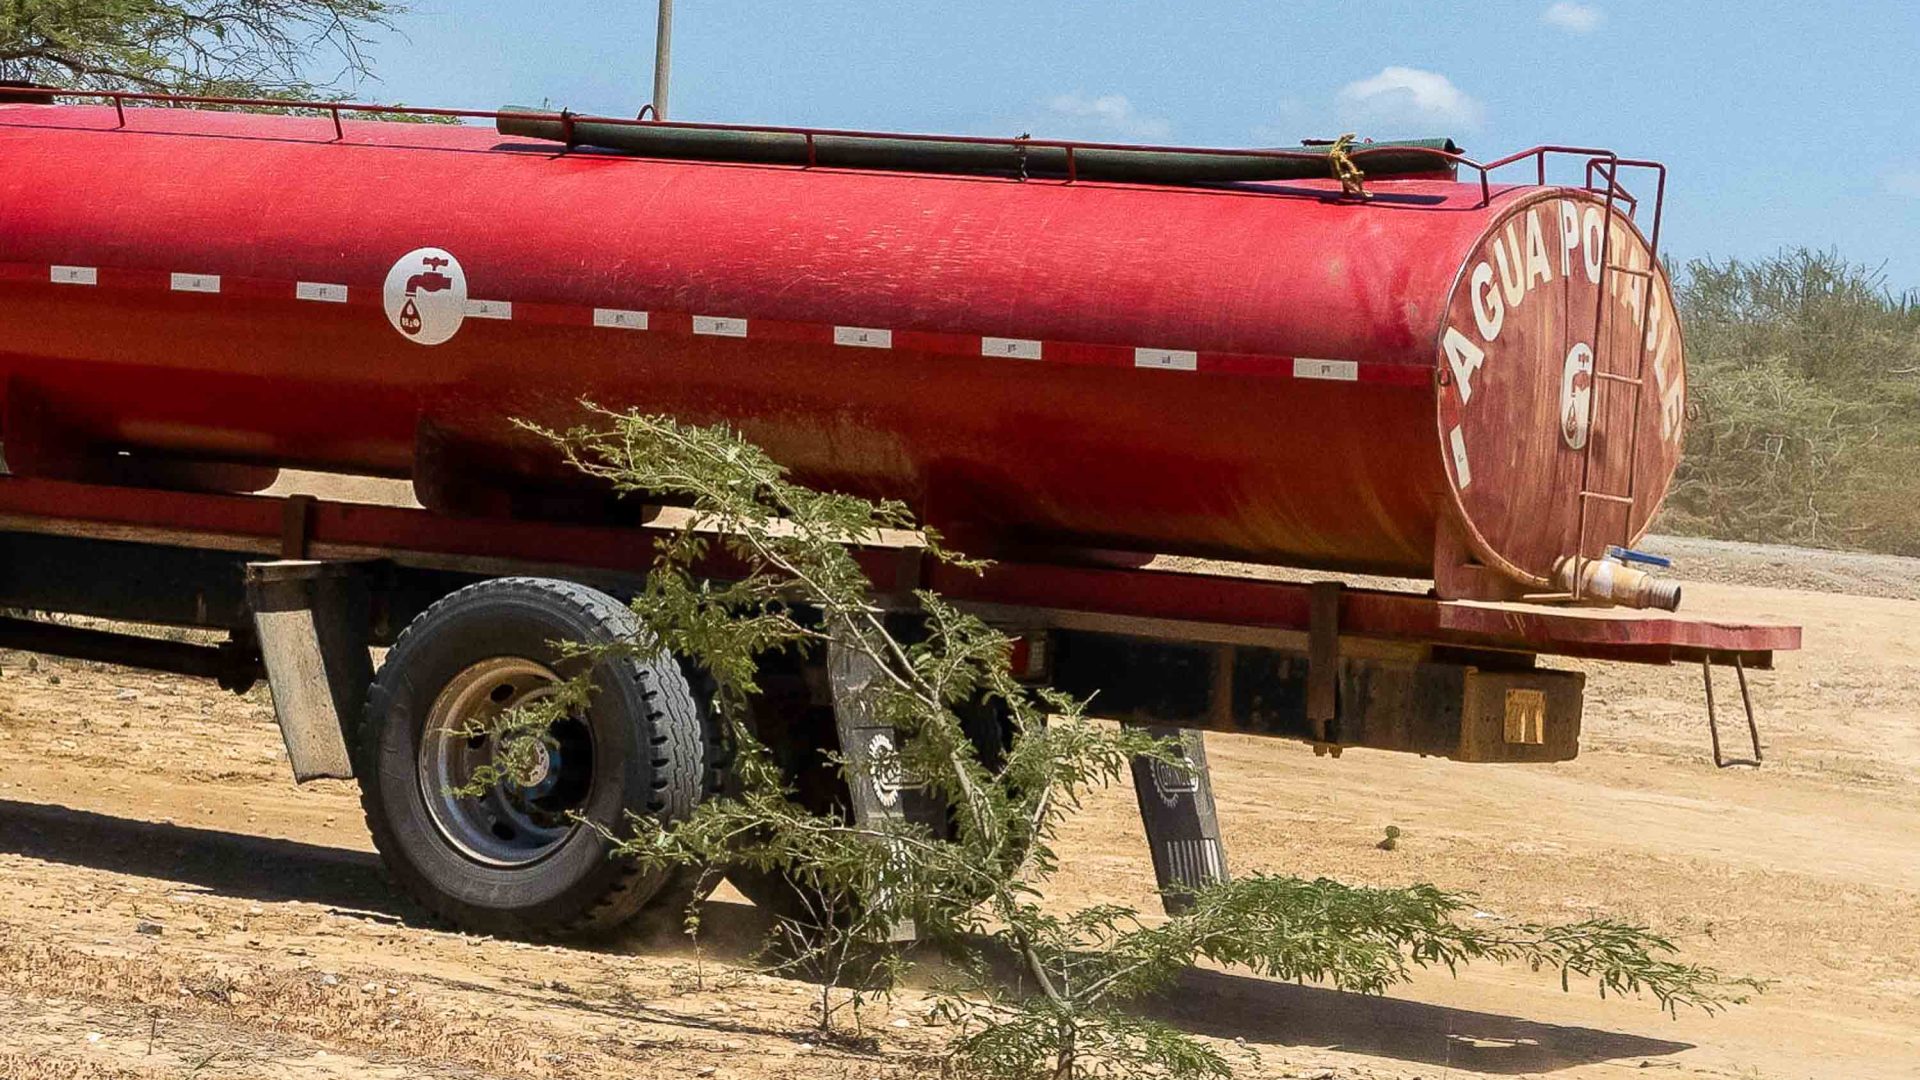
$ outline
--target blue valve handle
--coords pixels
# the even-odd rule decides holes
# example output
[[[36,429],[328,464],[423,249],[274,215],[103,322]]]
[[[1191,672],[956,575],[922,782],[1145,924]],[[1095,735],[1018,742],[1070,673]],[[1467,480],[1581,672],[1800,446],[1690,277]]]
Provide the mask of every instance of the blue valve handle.
[[[1673,561],[1667,557],[1610,544],[1606,552],[1607,557],[1618,561],[1643,564],[1663,568],[1671,567]]]

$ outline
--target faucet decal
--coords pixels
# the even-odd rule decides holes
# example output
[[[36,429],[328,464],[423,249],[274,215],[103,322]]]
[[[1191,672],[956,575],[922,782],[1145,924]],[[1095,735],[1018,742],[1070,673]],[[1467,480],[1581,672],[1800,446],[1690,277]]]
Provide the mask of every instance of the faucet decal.
[[[386,308],[391,323],[400,333],[421,344],[434,345],[450,339],[458,330],[466,315],[467,285],[463,269],[455,257],[439,248],[421,248],[407,254],[395,263],[389,273],[385,289]]]
[[[400,315],[400,330],[411,336],[418,336],[423,325],[415,299],[419,292],[438,292],[452,289],[453,280],[439,271],[450,264],[450,258],[424,257],[421,262],[428,268],[426,272],[415,274],[407,282],[405,290],[406,300]]]

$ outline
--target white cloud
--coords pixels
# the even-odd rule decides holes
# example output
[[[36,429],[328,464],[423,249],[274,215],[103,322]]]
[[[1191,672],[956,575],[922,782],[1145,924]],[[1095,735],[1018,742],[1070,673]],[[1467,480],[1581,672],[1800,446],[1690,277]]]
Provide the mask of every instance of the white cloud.
[[[1066,126],[1103,138],[1142,141],[1165,140],[1171,132],[1172,124],[1165,118],[1144,114],[1121,94],[1090,96],[1076,91],[1056,96],[1047,102],[1047,109],[1055,124],[1065,120]]]
[[[1572,33],[1583,34],[1593,32],[1605,19],[1604,13],[1597,7],[1568,0],[1559,0],[1544,11],[1541,17],[1543,22]]]
[[[1443,126],[1466,130],[1479,127],[1485,111],[1478,101],[1455,86],[1446,76],[1435,72],[1392,65],[1369,78],[1346,84],[1337,95],[1342,122],[1370,135],[1445,134],[1433,128]]]

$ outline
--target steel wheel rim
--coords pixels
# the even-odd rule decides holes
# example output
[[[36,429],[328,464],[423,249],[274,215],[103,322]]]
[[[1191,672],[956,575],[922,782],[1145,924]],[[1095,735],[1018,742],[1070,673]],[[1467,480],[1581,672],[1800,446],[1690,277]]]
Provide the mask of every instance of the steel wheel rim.
[[[554,745],[543,749],[544,773],[528,786],[506,781],[477,796],[459,793],[481,765],[495,764],[498,738],[464,734],[487,725],[507,710],[551,696],[562,680],[548,667],[521,657],[496,657],[477,662],[454,676],[434,699],[420,743],[417,766],[420,791],[435,828],[450,845],[475,862],[502,868],[524,867],[539,862],[561,847],[580,826],[572,816],[587,805],[593,789],[594,748],[590,726],[579,718],[564,719],[548,729]]]

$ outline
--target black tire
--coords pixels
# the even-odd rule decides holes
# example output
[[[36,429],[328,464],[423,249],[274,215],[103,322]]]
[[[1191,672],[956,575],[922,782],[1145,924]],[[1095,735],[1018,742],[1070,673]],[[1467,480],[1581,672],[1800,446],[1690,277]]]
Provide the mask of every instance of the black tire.
[[[493,860],[455,837],[479,835],[441,822],[460,812],[442,784],[429,793],[429,767],[421,752],[435,702],[469,672],[507,658],[542,666],[561,679],[579,674],[584,661],[563,659],[558,643],[605,644],[640,634],[638,619],[618,601],[590,588],[548,579],[504,578],[470,586],[445,597],[417,618],[396,641],[372,687],[357,749],[363,807],[373,839],[395,879],[423,906],[461,928],[508,937],[564,936],[608,930],[636,915],[649,900],[683,880],[681,874],[610,857],[610,844],[595,828],[543,818],[553,835],[526,862]],[[581,751],[572,754],[577,810],[587,821],[619,832],[629,811],[669,822],[687,817],[711,787],[707,723],[678,664],[664,654],[651,660],[609,655],[592,672],[594,695],[586,716],[573,719]],[[512,828],[495,822],[494,832],[511,836]]]
[[[697,901],[703,901],[726,875],[707,866],[681,866],[673,869],[664,883],[622,927],[621,937],[640,942],[658,942],[685,936],[688,911]],[[707,672],[683,663],[680,667],[695,699],[703,723],[705,766],[701,799],[725,795],[729,787],[735,747],[723,718],[712,708],[715,685]]]

